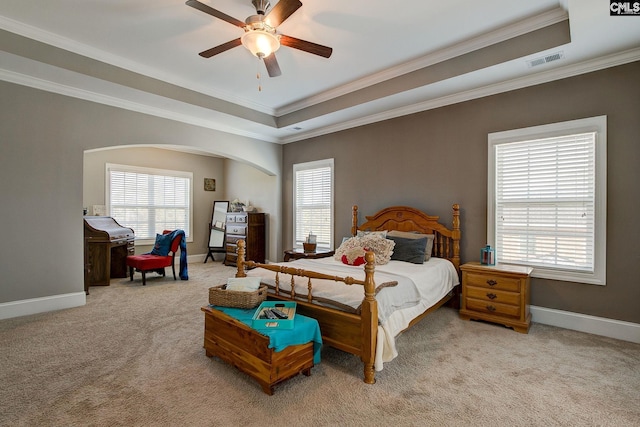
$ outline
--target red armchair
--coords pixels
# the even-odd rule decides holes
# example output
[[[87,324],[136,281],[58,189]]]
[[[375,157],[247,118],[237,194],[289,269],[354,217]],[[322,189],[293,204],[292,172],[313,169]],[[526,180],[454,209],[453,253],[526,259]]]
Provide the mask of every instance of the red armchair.
[[[146,284],[146,272],[155,271],[165,277],[165,267],[171,266],[173,274],[174,280],[177,280],[175,269],[175,256],[177,251],[180,246],[184,234],[177,234],[170,243],[168,256],[156,255],[150,253],[138,255],[127,256],[126,264],[129,268],[130,277],[130,281],[133,281],[134,270],[142,273],[142,283],[144,287]],[[171,233],[173,232],[170,230],[164,230],[163,235]]]

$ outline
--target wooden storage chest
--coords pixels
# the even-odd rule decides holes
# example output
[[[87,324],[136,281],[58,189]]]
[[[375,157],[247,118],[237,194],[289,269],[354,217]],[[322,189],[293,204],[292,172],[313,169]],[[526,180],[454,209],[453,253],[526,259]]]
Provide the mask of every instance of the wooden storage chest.
[[[314,365],[314,355],[313,342],[300,345],[293,345],[277,352],[269,347],[270,339],[249,326],[214,308],[207,306],[201,308],[205,315],[204,347],[208,357],[216,356],[254,378],[261,386],[265,393],[272,395],[274,386],[283,381],[301,373],[307,376],[311,375],[311,369]]]

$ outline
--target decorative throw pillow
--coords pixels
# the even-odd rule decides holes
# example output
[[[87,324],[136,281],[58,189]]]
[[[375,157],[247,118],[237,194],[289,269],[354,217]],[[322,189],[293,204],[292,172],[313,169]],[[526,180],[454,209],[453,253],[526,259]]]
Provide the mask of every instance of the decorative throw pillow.
[[[360,238],[356,237],[353,237],[343,240],[342,244],[337,248],[334,255],[334,259],[338,261],[342,261],[342,256],[348,252],[354,249],[361,249],[364,247],[360,243]]]
[[[375,263],[378,265],[382,265],[387,264],[390,260],[395,244],[396,243],[385,238],[381,237],[377,234],[369,234],[360,238],[363,247],[367,247],[374,252],[375,256]]]
[[[378,234],[368,234],[360,237],[352,237],[347,240],[336,250],[334,258],[338,261],[342,261],[342,255],[346,254],[346,252],[354,248],[358,248],[362,249],[367,248],[375,253],[375,263],[379,265],[386,264],[389,262],[393,248],[395,244],[393,241],[383,238]]]
[[[341,244],[335,251],[334,257],[336,260],[340,260],[342,255],[348,250],[355,247],[360,247],[359,242],[359,238],[355,237],[352,237],[348,238],[344,238]]]
[[[424,234],[416,232],[408,232],[404,231],[392,230],[387,233],[388,237],[389,236],[401,237],[411,239],[418,239],[426,237],[427,238],[427,242],[425,250],[425,262],[429,260],[431,256],[433,249],[433,244],[435,236],[434,234]]]
[[[399,237],[388,235],[387,238],[395,242],[395,246],[391,256],[391,260],[403,261],[416,264],[423,264],[425,261],[425,252],[427,241],[426,237],[416,239]]]
[[[236,291],[241,291],[252,292],[259,289],[260,285],[261,277],[245,277],[243,278],[228,278],[225,290]]]
[[[367,248],[355,247],[347,250],[341,257],[341,261],[345,264],[355,266],[359,266],[366,263],[365,256]]]
[[[161,256],[168,256],[170,248],[172,241],[171,234],[157,234],[154,246],[150,254]]]

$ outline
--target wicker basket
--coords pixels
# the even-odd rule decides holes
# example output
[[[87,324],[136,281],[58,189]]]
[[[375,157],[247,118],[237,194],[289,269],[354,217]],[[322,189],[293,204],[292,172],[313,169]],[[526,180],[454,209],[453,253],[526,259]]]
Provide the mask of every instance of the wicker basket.
[[[209,288],[209,303],[212,305],[228,307],[245,308],[255,308],[267,298],[267,286],[261,285],[258,290],[250,292],[242,291],[227,291],[225,285],[227,284]]]

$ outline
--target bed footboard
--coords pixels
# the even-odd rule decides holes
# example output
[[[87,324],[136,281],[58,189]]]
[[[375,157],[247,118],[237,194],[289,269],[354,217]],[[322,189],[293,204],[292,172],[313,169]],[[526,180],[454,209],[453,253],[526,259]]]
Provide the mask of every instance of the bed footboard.
[[[298,301],[300,313],[316,319],[319,323],[323,339],[327,344],[356,355],[360,357],[364,365],[364,382],[370,384],[375,383],[375,372],[374,367],[378,322],[378,308],[375,293],[376,286],[374,281],[375,259],[373,252],[368,252],[365,256],[365,280],[359,280],[352,277],[333,276],[313,271],[294,268],[278,265],[257,263],[245,260],[245,241],[240,239],[237,243],[237,270],[236,277],[246,277],[246,268],[259,267],[273,272],[309,278],[309,290],[305,301],[296,297],[294,287],[290,296],[282,295],[276,285],[275,294],[269,296],[277,299]],[[364,286],[364,297],[359,314],[345,313],[338,310],[313,304],[311,279],[321,279],[341,282],[347,285]]]

